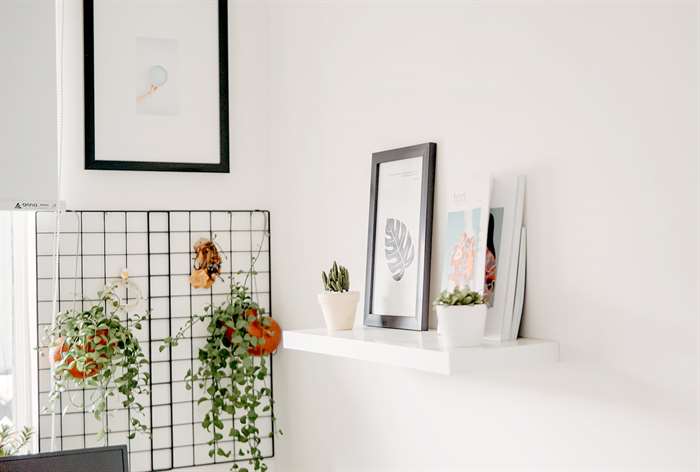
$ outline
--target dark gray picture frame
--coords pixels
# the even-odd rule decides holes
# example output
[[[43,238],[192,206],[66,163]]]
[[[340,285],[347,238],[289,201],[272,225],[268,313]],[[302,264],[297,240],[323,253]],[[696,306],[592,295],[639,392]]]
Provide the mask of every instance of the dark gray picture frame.
[[[430,308],[430,282],[433,212],[436,148],[436,143],[425,143],[412,146],[373,153],[371,176],[366,278],[364,325],[370,327],[382,327],[422,331],[427,330]],[[372,313],[374,269],[376,242],[377,205],[379,176],[381,164],[392,161],[414,158],[422,156],[420,208],[415,209],[420,212],[420,224],[416,259],[418,272],[415,303],[415,317],[387,315]]]

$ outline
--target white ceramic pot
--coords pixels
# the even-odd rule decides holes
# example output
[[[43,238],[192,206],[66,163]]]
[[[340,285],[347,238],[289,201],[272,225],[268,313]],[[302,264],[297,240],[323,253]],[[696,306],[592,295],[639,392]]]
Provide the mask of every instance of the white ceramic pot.
[[[352,330],[354,323],[356,310],[359,299],[359,292],[355,291],[343,292],[333,292],[327,291],[318,295],[318,299],[321,306],[326,326],[329,331],[342,330]]]
[[[478,305],[465,305],[459,306],[437,305],[436,308],[438,324],[438,333],[448,348],[477,346],[480,345],[483,339],[487,310],[487,304],[480,304]]]

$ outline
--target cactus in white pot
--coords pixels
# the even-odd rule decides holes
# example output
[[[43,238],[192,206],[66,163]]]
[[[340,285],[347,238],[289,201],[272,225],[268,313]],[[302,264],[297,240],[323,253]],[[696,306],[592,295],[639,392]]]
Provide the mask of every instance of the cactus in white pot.
[[[477,346],[481,344],[484,333],[487,310],[482,294],[470,290],[468,286],[464,288],[456,287],[451,292],[443,291],[435,301],[438,323],[438,332],[448,348]]]
[[[321,306],[326,326],[329,331],[342,330],[349,330],[353,328],[357,306],[359,299],[359,292],[355,291],[350,291],[350,280],[347,268],[340,266],[335,261],[328,273],[322,272],[321,276],[325,291],[318,295],[318,299]]]
[[[333,265],[327,275],[325,271],[322,271],[322,280],[324,285],[325,291],[330,292],[342,293],[349,291],[349,271],[343,266],[338,266],[337,262],[334,261]]]

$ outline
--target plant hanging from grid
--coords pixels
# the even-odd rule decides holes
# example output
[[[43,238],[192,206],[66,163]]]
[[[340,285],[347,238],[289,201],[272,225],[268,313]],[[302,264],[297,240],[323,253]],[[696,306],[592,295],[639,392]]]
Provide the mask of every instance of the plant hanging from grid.
[[[199,367],[194,372],[191,368],[186,375],[187,389],[192,389],[196,384],[204,393],[198,403],[207,402],[211,405],[202,422],[202,427],[213,435],[209,442],[209,457],[220,456],[229,458],[236,452],[242,456],[249,456],[248,463],[256,471],[268,471],[260,445],[262,437],[257,421],[261,414],[269,414],[274,424],[272,389],[265,382],[270,372],[266,357],[274,352],[280,340],[281,328],[251,297],[247,285],[249,279],[254,280],[255,273],[254,266],[264,243],[264,237],[256,254],[251,259],[251,266],[242,283],[236,282],[232,274],[229,284],[229,293],[224,302],[218,305],[212,304],[206,307],[203,313],[194,317],[172,338],[167,338],[160,351],[169,346],[176,346],[195,323],[207,321],[207,339],[198,352]],[[237,451],[226,450],[218,444],[224,440],[225,435],[234,440],[234,444],[242,444]],[[226,432],[223,420],[224,413],[234,417],[233,425]],[[233,463],[231,470],[247,472],[248,468]],[[198,249],[205,245],[199,240],[194,248],[198,254],[196,260],[201,258]],[[215,243],[210,241],[208,248],[217,253]],[[195,264],[192,281],[201,269]],[[274,429],[268,436],[274,436]]]
[[[107,445],[107,406],[109,397],[119,397],[122,406],[130,412],[130,425],[129,440],[138,432],[148,434],[148,429],[145,423],[144,406],[137,400],[137,396],[149,395],[150,375],[148,371],[148,362],[131,328],[140,330],[146,315],[130,314],[130,327],[119,319],[126,309],[121,300],[115,293],[118,283],[111,283],[98,293],[99,301],[86,310],[71,309],[58,313],[54,324],[45,330],[51,347],[50,360],[53,365],[53,379],[47,410],[54,411],[56,403],[61,399],[62,393],[67,392],[70,403],[66,408],[73,406],[79,410],[89,411],[101,425],[97,437]],[[77,403],[69,393],[72,385],[90,392],[90,397],[85,399],[86,404]]]
[[[213,434],[200,427],[210,406],[196,403],[202,395],[197,386],[188,390],[184,374],[189,369],[195,373],[201,365],[197,352],[207,343],[206,323],[198,323],[177,346],[158,351],[164,339],[174,335],[188,321],[208,311],[207,305],[218,306],[230,298],[229,277],[244,283],[251,298],[267,314],[271,307],[270,235],[270,213],[263,210],[90,210],[65,212],[60,215],[59,258],[54,257],[57,216],[52,212],[36,212],[37,332],[41,347],[37,350],[39,398],[39,421],[37,431],[40,452],[94,447],[106,442],[110,445],[127,444],[131,471],[147,472],[237,462],[243,467],[252,454],[241,454],[241,446],[247,450],[246,444],[226,435],[233,422],[238,423],[240,412],[233,417],[224,412],[222,419],[226,431],[218,430],[226,437],[216,445],[234,454],[230,457],[208,455]],[[45,330],[52,325],[56,304],[59,310],[89,311],[94,304],[105,304],[95,296],[111,280],[118,280],[127,266],[129,279],[140,289],[122,283],[116,293],[126,304],[120,316],[140,342],[149,365],[150,393],[135,397],[144,407],[145,423],[151,435],[137,434],[132,440],[131,410],[122,407],[120,393],[108,398],[102,425],[88,410],[95,388],[82,388],[74,382],[58,398],[54,411],[69,411],[56,415],[47,411],[52,381]],[[259,447],[265,459],[274,457],[275,437],[266,434],[274,429],[272,409],[256,419],[261,441]],[[200,240],[214,241],[223,263],[216,271],[211,263],[201,264],[191,258],[193,246]],[[193,263],[217,278],[210,288],[196,288],[191,279]],[[267,385],[272,395],[273,362],[271,355],[265,355],[267,377],[255,386]],[[135,328],[135,311],[148,313],[141,330]],[[105,425],[108,432],[100,441],[96,434]],[[267,327],[257,333],[264,337],[274,330]],[[57,264],[58,280],[54,277]],[[251,272],[251,261],[256,261]]]

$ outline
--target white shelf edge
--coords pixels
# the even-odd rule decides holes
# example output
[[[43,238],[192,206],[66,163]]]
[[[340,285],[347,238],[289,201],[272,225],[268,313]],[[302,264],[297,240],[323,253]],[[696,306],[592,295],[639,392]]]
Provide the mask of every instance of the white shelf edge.
[[[501,343],[486,342],[480,346],[468,348],[446,349],[442,346],[439,336],[434,330],[422,332],[377,328],[356,328],[350,331],[338,331],[330,333],[325,329],[288,330],[283,332],[283,345],[285,349],[314,353],[344,358],[366,361],[448,375],[462,372],[509,367],[523,367],[553,363],[559,360],[559,344],[554,341],[527,338]]]

